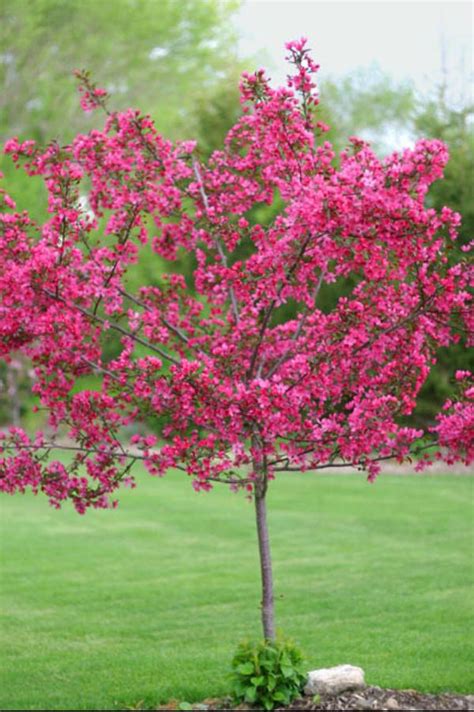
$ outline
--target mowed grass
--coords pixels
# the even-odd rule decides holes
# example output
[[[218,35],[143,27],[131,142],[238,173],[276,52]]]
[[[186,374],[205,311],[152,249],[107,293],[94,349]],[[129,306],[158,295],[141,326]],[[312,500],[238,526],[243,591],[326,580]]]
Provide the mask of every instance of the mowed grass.
[[[188,481],[173,473],[159,481],[141,473],[137,490],[122,492],[119,510],[77,515],[68,507],[58,512],[48,507],[45,497],[19,496],[2,498],[2,625],[0,701],[1,709],[115,709],[143,702],[146,707],[172,699],[192,701],[227,694],[229,662],[240,639],[260,636],[259,577],[253,505],[222,487],[209,494],[194,494]],[[278,626],[300,644],[307,656],[308,668],[350,663],[364,667],[369,684],[433,691],[473,692],[472,667],[472,494],[473,478],[460,476],[383,476],[372,486],[361,475],[283,475],[270,487],[269,518],[274,560]]]

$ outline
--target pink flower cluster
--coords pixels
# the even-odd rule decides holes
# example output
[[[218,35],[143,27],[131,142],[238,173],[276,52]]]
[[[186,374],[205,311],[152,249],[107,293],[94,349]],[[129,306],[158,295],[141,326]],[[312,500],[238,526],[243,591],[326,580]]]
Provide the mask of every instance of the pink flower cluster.
[[[69,498],[81,513],[89,506],[105,507],[119,484],[131,483],[131,466],[140,459],[154,476],[178,466],[190,476],[197,491],[220,481],[250,490],[262,472],[271,480],[279,470],[312,470],[347,463],[376,476],[382,458],[406,458],[423,432],[402,426],[401,418],[411,413],[439,348],[454,343],[465,330],[472,334],[469,287],[473,274],[466,262],[451,263],[450,253],[460,216],[446,208],[439,214],[423,202],[430,184],[441,177],[448,155],[441,141],[419,141],[415,147],[379,160],[367,143],[355,138],[337,160],[330,143],[314,138],[328,128],[316,120],[318,102],[313,77],[317,69],[303,40],[286,45],[293,70],[286,87],[273,89],[262,71],[242,78],[243,115],[206,165],[198,160],[193,141],[174,145],[158,134],[151,119],[135,111],[109,113],[104,94],[81,75],[85,108],[100,106],[108,111],[104,129],[77,136],[69,147],[52,144],[42,151],[31,142],[8,141],[4,149],[32,176],[41,176],[48,191],[49,219],[40,226],[3,194],[4,211],[0,216],[0,357],[8,360],[18,351],[30,358],[36,375],[35,393],[49,414],[49,427],[66,437],[71,451],[68,463],[50,460],[54,440],[13,429],[0,440],[0,488],[10,493],[28,488],[44,492],[55,506]],[[433,433],[448,461],[473,459],[473,389],[466,388],[456,403],[449,403]],[[136,262],[156,258],[156,272],[151,282],[131,291],[128,277]],[[277,194],[285,206],[270,224],[251,224],[250,211],[256,206],[273,202]],[[154,421],[161,437],[136,436],[129,451],[122,444],[123,427]],[[176,272],[174,261],[184,254],[193,256],[195,267],[192,283]],[[333,283],[347,286],[332,310],[324,309],[321,299]],[[100,388],[85,388],[84,376],[100,375]]]
[[[474,375],[468,371],[456,371],[456,380],[460,381],[460,392],[457,400],[448,400],[445,404],[438,420],[438,425],[432,430],[438,435],[439,443],[445,450],[447,454],[445,458],[448,463],[453,463],[458,460],[464,461],[466,465],[474,461]]]

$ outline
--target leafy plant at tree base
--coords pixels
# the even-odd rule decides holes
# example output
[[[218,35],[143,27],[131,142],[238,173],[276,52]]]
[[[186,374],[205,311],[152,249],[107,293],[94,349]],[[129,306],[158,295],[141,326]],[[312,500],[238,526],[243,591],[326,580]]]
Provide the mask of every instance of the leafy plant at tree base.
[[[234,680],[233,685],[233,691],[236,703],[247,703],[270,710],[277,706],[289,704],[296,698],[301,695],[306,681],[306,675],[302,668],[303,656],[296,646],[292,642],[278,638],[273,641],[264,640],[257,644],[246,642],[241,644],[232,662]]]
[[[39,433],[32,437],[18,426],[0,435],[0,490],[11,494],[27,490],[44,493],[55,508],[70,500],[78,512],[117,506],[112,496],[121,485],[133,485],[133,464],[141,460],[151,475],[161,476],[173,468],[188,475],[196,491],[208,491],[219,482],[254,499],[261,570],[263,634],[267,642],[275,639],[273,580],[266,506],[267,489],[278,474],[350,466],[376,479],[382,459],[403,461],[419,448],[419,438],[436,449],[416,465],[420,469],[436,458],[467,463],[474,459],[474,390],[468,370],[458,370],[459,396],[445,404],[434,427],[425,432],[404,425],[440,348],[465,338],[472,345],[474,320],[469,289],[473,274],[462,249],[455,264],[449,257],[460,217],[446,206],[439,212],[424,205],[429,185],[442,176],[448,156],[443,142],[420,140],[415,147],[380,160],[367,143],[354,137],[336,165],[331,145],[323,140],[327,127],[315,117],[318,101],[312,75],[318,70],[303,40],[287,43],[292,71],[286,87],[272,89],[263,71],[242,76],[243,115],[229,133],[222,149],[202,163],[193,142],[171,143],[158,134],[151,118],[136,111],[112,112],[105,91],[94,86],[87,73],[79,73],[82,108],[106,110],[105,128],[78,135],[70,145],[41,148],[32,141],[9,140],[4,148],[15,162],[23,161],[27,175],[45,180],[50,218],[38,225],[26,211],[19,211],[7,193],[0,193],[0,355],[7,363],[19,352],[31,360],[36,377],[34,392],[49,415],[50,436]],[[129,278],[143,253],[151,263],[156,254],[156,279],[138,286]],[[258,205],[274,203],[283,207],[269,224],[250,224],[246,216]],[[322,309],[320,290],[343,283],[349,288],[329,309]],[[183,253],[195,262],[192,281],[177,273]],[[67,463],[50,455],[58,447],[73,453]],[[126,448],[123,442],[124,428],[140,427]],[[143,426],[154,419],[158,434],[143,434]],[[100,377],[99,386],[89,387],[91,373]],[[170,269],[163,275],[163,258]]]

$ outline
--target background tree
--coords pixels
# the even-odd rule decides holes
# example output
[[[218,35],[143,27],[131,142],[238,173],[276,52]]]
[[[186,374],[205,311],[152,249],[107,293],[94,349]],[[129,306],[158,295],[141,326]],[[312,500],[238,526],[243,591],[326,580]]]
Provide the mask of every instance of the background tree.
[[[459,254],[474,238],[474,186],[472,178],[474,165],[474,107],[472,102],[457,107],[449,105],[446,94],[446,88],[441,85],[436,98],[419,102],[412,122],[415,135],[425,135],[443,140],[449,148],[450,158],[446,167],[444,180],[433,185],[427,198],[427,204],[437,210],[441,209],[443,205],[449,205],[462,215],[458,239],[453,248],[453,260],[456,260]],[[426,419],[433,419],[435,410],[449,396],[453,389],[451,374],[454,369],[472,369],[473,361],[472,354],[460,345],[454,345],[448,349],[444,348],[440,350],[436,367],[432,370],[421,394],[418,410],[418,417]]]
[[[2,107],[0,134],[28,136],[40,141],[55,139],[63,143],[91,123],[91,117],[77,115],[73,94],[74,70],[84,68],[101,77],[119,108],[142,103],[149,113],[155,113],[157,124],[162,132],[171,137],[178,137],[184,128],[194,134],[194,107],[197,99],[211,91],[235,61],[235,37],[230,20],[239,3],[231,1],[223,3],[216,0],[120,0],[113,3],[84,0],[4,0],[0,18],[2,53],[1,57]]]
[[[416,94],[410,82],[396,81],[376,66],[369,69],[360,69],[344,77],[335,79],[328,77],[321,87],[322,108],[321,117],[330,127],[327,137],[333,145],[337,153],[345,147],[350,136],[354,134],[369,141],[378,154],[387,154],[399,146],[393,144],[399,136],[405,137],[411,133],[416,103]]]

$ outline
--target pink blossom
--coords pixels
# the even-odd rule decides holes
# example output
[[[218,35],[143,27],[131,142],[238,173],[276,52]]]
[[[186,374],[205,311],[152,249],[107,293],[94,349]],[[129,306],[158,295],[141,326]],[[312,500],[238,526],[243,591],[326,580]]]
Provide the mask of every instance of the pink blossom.
[[[104,127],[76,137],[70,146],[38,149],[33,142],[8,141],[4,148],[32,176],[41,176],[47,189],[49,218],[40,226],[3,194],[0,222],[0,356],[7,360],[20,352],[30,359],[35,373],[34,392],[48,414],[53,440],[12,429],[0,438],[0,489],[6,492],[42,491],[55,507],[70,499],[78,511],[115,506],[114,492],[122,485],[133,485],[131,466],[139,459],[155,477],[177,467],[188,475],[197,491],[208,491],[216,481],[252,492],[263,467],[268,481],[284,470],[311,470],[347,463],[376,478],[383,458],[407,459],[423,434],[439,443],[438,456],[448,462],[473,460],[473,392],[468,371],[457,372],[460,394],[445,405],[431,433],[404,427],[402,418],[412,412],[438,350],[458,340],[457,324],[471,335],[474,329],[469,289],[473,273],[466,260],[453,264],[445,257],[460,217],[446,207],[439,214],[425,205],[426,190],[441,177],[449,155],[443,143],[427,140],[380,160],[367,142],[353,137],[337,164],[331,143],[319,140],[328,127],[317,120],[316,66],[303,39],[287,44],[292,72],[285,87],[273,88],[263,70],[242,76],[243,115],[230,131],[221,150],[203,164],[196,155],[194,142],[173,144],[159,135],[151,119],[132,109],[107,115]],[[156,273],[185,253],[195,264],[192,286],[173,264],[165,276],[130,292],[130,271],[139,259],[155,260]],[[327,313],[321,309],[321,288],[350,278],[356,286]],[[264,202],[270,204],[278,193],[285,206],[270,224],[251,224],[248,211]],[[96,88],[85,73],[79,73],[84,108],[106,108],[106,91]],[[43,458],[46,450],[55,445],[54,432],[73,444],[69,464]],[[84,375],[99,375],[100,385],[95,391],[84,387]],[[125,428],[133,428],[129,451],[121,444]],[[292,317],[281,320],[282,306],[297,305]],[[113,334],[117,350],[112,357],[107,347]],[[151,422],[158,437],[145,432]],[[87,190],[87,212],[80,207]]]

